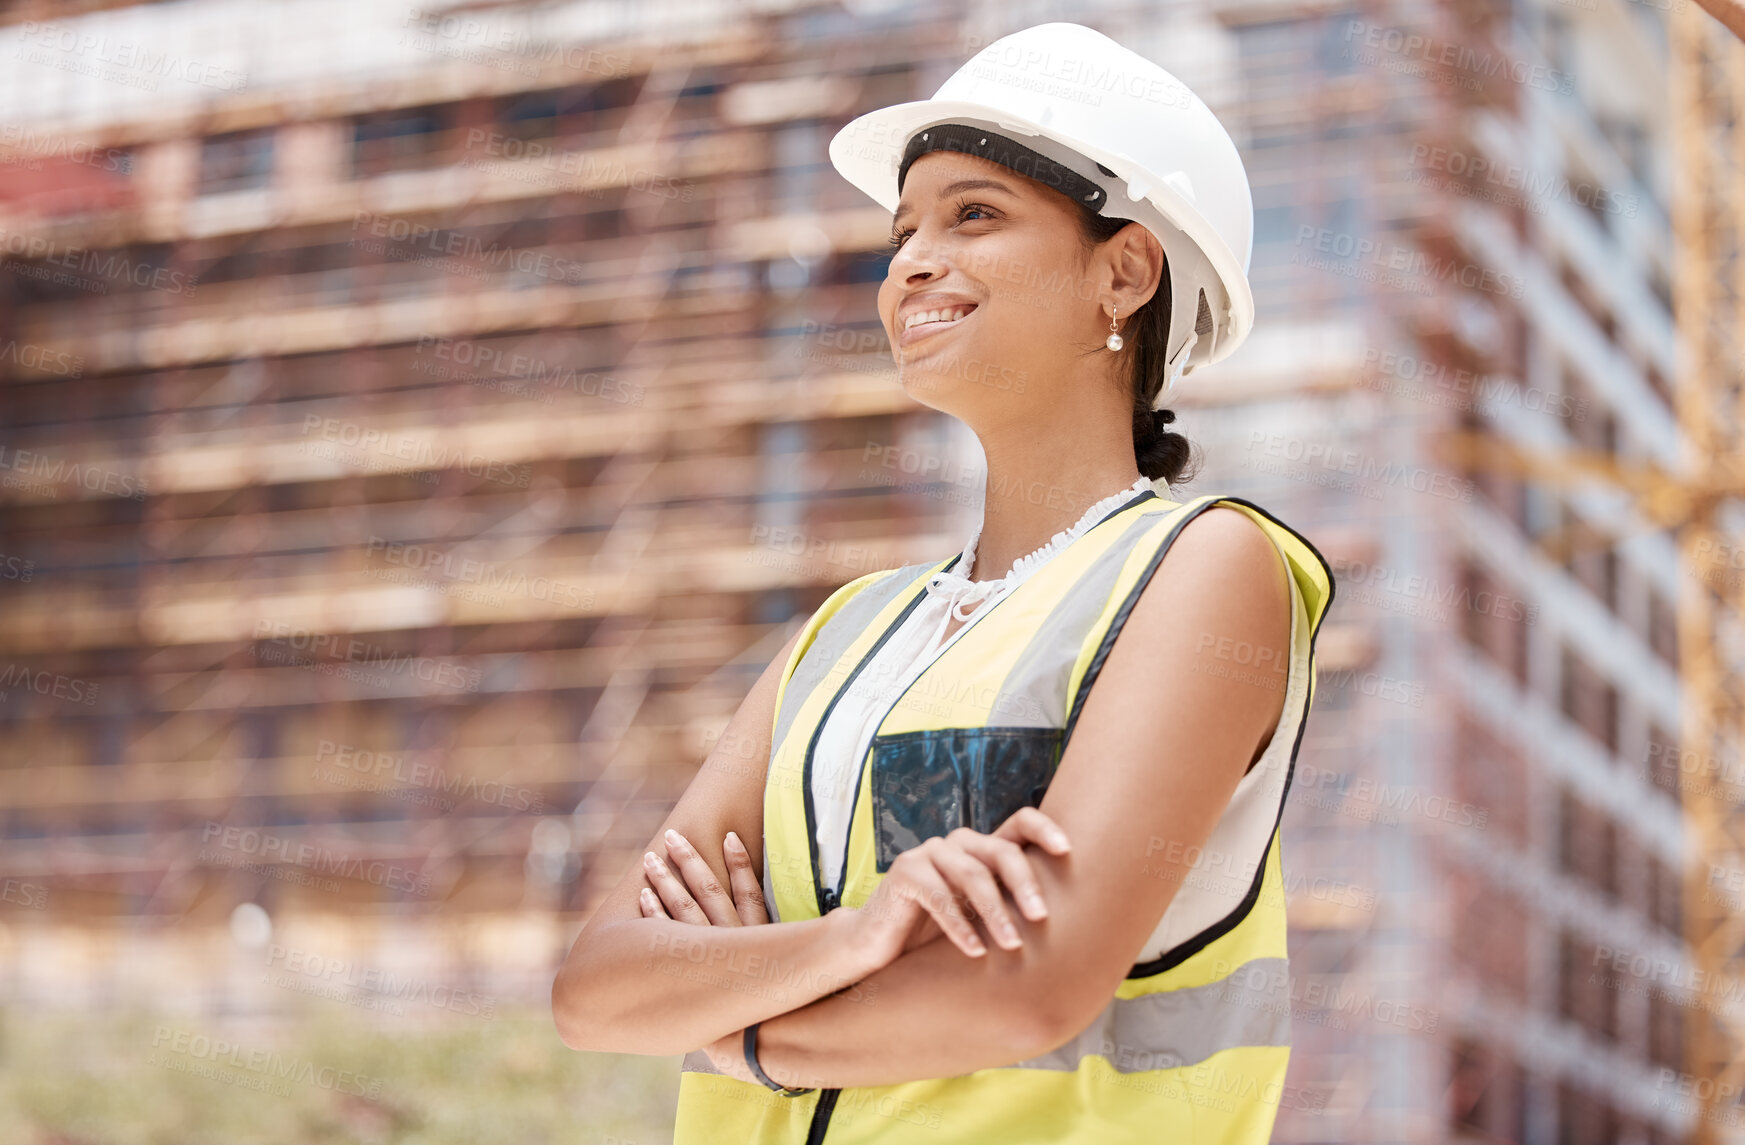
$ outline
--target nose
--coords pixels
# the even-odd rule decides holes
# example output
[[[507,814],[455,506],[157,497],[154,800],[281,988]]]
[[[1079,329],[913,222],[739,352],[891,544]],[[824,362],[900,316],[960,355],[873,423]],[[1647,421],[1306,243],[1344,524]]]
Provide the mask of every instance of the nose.
[[[925,239],[918,232],[906,238],[902,247],[893,254],[889,270],[892,277],[908,282],[928,279],[941,271],[945,264],[939,253],[935,244]]]

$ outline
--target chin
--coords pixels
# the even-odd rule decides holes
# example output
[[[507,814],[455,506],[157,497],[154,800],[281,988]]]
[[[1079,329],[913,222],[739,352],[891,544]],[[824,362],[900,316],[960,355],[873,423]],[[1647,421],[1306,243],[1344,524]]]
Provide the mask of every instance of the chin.
[[[925,368],[917,367],[906,367],[898,365],[898,382],[905,393],[914,400],[933,408],[940,408],[941,388],[944,380],[939,378]]]
[[[905,393],[920,404],[947,414],[958,415],[966,408],[966,395],[969,385],[963,378],[937,372],[922,366],[900,369],[899,380]]]

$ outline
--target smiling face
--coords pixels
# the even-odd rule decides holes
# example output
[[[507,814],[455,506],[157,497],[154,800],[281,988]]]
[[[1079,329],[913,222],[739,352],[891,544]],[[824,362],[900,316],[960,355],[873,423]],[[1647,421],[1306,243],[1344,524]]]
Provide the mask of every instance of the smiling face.
[[[1023,408],[1058,397],[1070,385],[1083,382],[1087,356],[1101,349],[1110,321],[1101,303],[1110,296],[1106,258],[1087,251],[1080,238],[1079,208],[1064,195],[1002,165],[957,151],[925,152],[909,166],[893,223],[893,240],[898,242],[877,302],[905,391],[917,400],[974,425],[987,410]],[[1112,371],[1112,364],[1090,367],[1100,372]]]

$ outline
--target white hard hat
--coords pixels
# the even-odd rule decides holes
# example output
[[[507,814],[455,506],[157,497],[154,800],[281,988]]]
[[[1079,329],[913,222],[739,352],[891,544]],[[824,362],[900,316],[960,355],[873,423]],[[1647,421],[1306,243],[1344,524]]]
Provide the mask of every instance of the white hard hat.
[[[1168,354],[1170,375],[1224,359],[1238,347],[1252,327],[1254,306],[1247,274],[1252,249],[1253,211],[1249,181],[1234,142],[1211,110],[1171,73],[1097,31],[1074,23],[1050,22],[997,39],[959,68],[928,100],[900,103],[862,115],[845,125],[830,141],[829,156],[842,176],[893,213],[897,207],[906,158],[938,147],[983,155],[1081,199],[1105,217],[1136,220],[1158,237],[1168,260],[1172,297]],[[919,138],[939,125],[963,125],[986,134],[945,128],[940,138]],[[1168,384],[1153,402],[1160,409]]]

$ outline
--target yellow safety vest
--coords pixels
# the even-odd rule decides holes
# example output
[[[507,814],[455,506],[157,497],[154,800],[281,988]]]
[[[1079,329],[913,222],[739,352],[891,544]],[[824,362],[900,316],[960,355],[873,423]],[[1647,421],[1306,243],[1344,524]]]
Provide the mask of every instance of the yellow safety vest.
[[[1174,896],[1158,932],[1169,945],[1160,956],[1134,966],[1100,1015],[1076,1037],[1042,1057],[956,1077],[786,1096],[718,1073],[701,1050],[684,1057],[674,1145],[726,1142],[777,1145],[856,1145],[861,1142],[1256,1145],[1267,1142],[1285,1089],[1290,1027],[1285,901],[1277,830],[1314,685],[1313,640],[1334,594],[1331,570],[1308,540],[1248,500],[1210,495],[1176,504],[1147,489],[1109,513],[983,614],[910,685],[882,721],[862,765],[847,842],[843,888],[820,886],[810,787],[813,744],[834,702],[924,595],[928,577],[961,558],[868,574],[836,590],[809,620],[785,668],[778,696],[765,793],[764,885],[773,920],[798,920],[866,902],[900,851],[963,824],[990,832],[1022,805],[1039,805],[1091,687],[1139,595],[1185,523],[1214,504],[1238,507],[1259,523],[1284,555],[1292,579],[1292,643],[1283,715],[1266,752],[1246,776],[1208,843]],[[1210,868],[1241,848],[1260,857],[1233,877]]]

